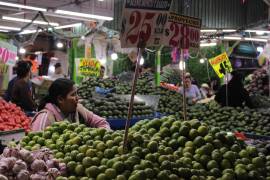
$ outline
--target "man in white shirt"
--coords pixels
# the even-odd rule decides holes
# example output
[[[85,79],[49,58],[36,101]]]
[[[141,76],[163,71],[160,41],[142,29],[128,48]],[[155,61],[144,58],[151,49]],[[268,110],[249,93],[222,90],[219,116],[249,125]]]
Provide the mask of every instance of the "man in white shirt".
[[[54,80],[61,78],[65,78],[65,74],[64,76],[63,71],[61,63],[56,63],[55,66],[55,71],[53,75],[52,74],[52,79],[56,79]]]

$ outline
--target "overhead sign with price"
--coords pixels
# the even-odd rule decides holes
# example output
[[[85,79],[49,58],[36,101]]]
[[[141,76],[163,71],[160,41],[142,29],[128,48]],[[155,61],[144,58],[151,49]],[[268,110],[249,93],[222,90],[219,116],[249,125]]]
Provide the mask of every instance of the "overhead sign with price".
[[[121,36],[120,34],[121,46],[122,48],[137,47],[140,41],[144,42],[146,46],[158,46],[162,44],[162,39],[167,21],[168,17],[168,13],[172,4],[172,0],[126,0],[123,12],[122,19]]]
[[[232,66],[226,53],[227,52],[223,53],[211,59],[209,59],[209,62],[218,76],[220,77],[218,78],[223,78],[227,72],[228,73],[232,72]]]
[[[196,18],[187,16],[180,15],[175,13],[170,13],[167,24],[166,25],[164,39],[163,37],[162,44],[164,45],[174,47],[178,47],[184,49],[188,49],[190,48],[195,49],[199,49],[200,47],[200,35],[201,23],[201,19]]]

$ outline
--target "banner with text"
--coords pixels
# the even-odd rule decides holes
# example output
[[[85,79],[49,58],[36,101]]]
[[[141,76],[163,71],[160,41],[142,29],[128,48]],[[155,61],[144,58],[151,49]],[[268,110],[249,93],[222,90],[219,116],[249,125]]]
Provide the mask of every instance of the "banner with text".
[[[0,62],[3,62],[4,64],[11,65],[15,65],[16,61],[17,53],[17,47],[6,42],[0,41]]]
[[[182,49],[190,49],[188,48],[195,49],[199,49],[200,47],[200,35],[201,23],[201,19],[196,18],[187,16],[180,15],[175,13],[170,13],[168,20],[167,24],[166,22],[165,34],[162,40],[162,44],[166,46],[177,47],[181,48]]]
[[[125,3],[122,18],[122,24],[120,38],[122,48],[137,47],[141,40],[147,46],[157,46],[161,45],[161,41],[164,34],[164,29],[168,19],[168,13],[172,4],[172,0],[126,0]]]

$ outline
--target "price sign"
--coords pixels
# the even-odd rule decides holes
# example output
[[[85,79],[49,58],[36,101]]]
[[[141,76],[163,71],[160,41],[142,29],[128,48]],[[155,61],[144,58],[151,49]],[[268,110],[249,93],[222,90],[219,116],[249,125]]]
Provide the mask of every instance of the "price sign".
[[[100,72],[101,65],[98,60],[97,60],[93,58],[89,59],[81,58],[79,64],[78,71],[80,75],[87,76],[99,76]]]
[[[164,33],[164,29],[168,19],[168,12],[171,6],[172,0],[145,0],[141,1],[131,0],[126,0],[122,18],[121,37],[120,35],[121,45],[122,48],[137,47],[140,40],[144,42],[147,46],[157,46],[161,45],[161,41]]]
[[[200,45],[200,38],[201,20],[197,18],[185,16],[174,13],[170,13],[167,24],[166,25],[164,39],[163,37],[162,43],[165,45],[175,47],[179,47],[182,49],[187,49],[191,48],[195,49],[199,49]]]
[[[209,62],[218,76],[221,78],[222,78],[227,74],[225,73],[229,73],[233,71],[232,66],[228,57],[226,53],[227,52],[223,53],[211,59],[209,59]]]

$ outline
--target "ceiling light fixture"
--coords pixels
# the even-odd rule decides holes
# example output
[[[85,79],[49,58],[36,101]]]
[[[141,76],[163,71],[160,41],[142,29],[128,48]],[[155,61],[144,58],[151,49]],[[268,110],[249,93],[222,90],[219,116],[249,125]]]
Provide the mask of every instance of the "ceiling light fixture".
[[[6,30],[0,29],[0,32],[8,32],[10,31]]]
[[[17,8],[32,10],[45,12],[48,11],[44,8],[41,8],[32,6],[28,6],[19,4],[12,3],[0,1],[0,6],[14,7]]]
[[[25,54],[26,53],[26,49],[25,49],[21,47],[19,50],[20,55],[21,54]]]
[[[63,10],[56,10],[55,13],[58,14],[62,14],[72,16],[74,16],[88,18],[103,20],[105,20],[110,21],[114,19],[111,17],[97,15],[82,13],[69,11]]]
[[[3,16],[2,19],[7,20],[21,22],[31,23],[32,21],[32,20],[28,19],[25,19],[13,17],[7,16]],[[52,26],[59,26],[59,24],[54,22],[50,22],[48,23],[44,21],[34,20],[36,21],[33,21],[34,25],[35,24],[48,25],[48,24]]]
[[[205,59],[203,58],[201,58],[200,61],[201,64],[205,63]]]
[[[38,30],[25,30],[19,33],[19,34],[23,35],[28,34],[32,34],[38,32],[42,32],[42,30],[40,29]]]
[[[57,42],[56,46],[58,47],[56,48],[63,48],[64,44],[61,42]]]
[[[252,41],[263,42],[267,42],[268,40],[267,39],[255,38],[244,38],[244,40],[248,41]]]
[[[226,32],[236,32],[236,30],[232,29],[224,29],[221,31]]]
[[[217,32],[217,30],[215,29],[204,29],[200,31],[204,33],[205,32]]]
[[[85,35],[81,36],[81,40],[85,40],[85,36],[83,36]]]
[[[229,40],[241,40],[243,38],[239,37],[227,36],[224,36],[224,39]]]
[[[266,34],[264,33],[270,34],[270,31],[262,30],[245,30],[245,32],[249,32],[259,34]]]
[[[54,27],[54,29],[63,29],[68,28],[77,27],[82,25],[82,23],[74,23],[76,24],[72,24],[60,26]]]
[[[0,29],[7,30],[12,30],[19,31],[22,29],[17,27],[4,26],[0,26]]]
[[[112,53],[111,56],[112,61],[113,60],[117,60],[118,58],[118,57],[117,53]]]
[[[212,43],[202,43],[201,42],[200,47],[205,47],[216,46],[218,44],[214,42]]]

